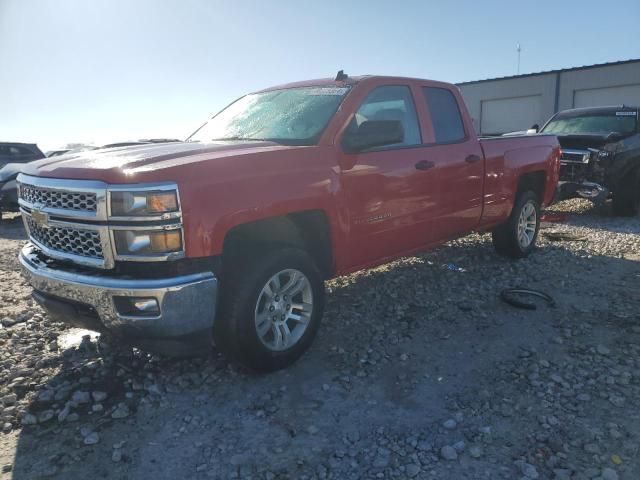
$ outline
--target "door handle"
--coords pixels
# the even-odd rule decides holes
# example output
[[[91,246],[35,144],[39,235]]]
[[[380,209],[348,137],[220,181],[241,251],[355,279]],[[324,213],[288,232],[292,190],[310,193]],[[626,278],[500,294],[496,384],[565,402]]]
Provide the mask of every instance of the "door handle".
[[[470,164],[475,163],[481,160],[481,157],[477,155],[472,155],[474,154],[470,155],[465,158],[465,162],[470,163]]]
[[[434,167],[435,166],[434,162],[426,160],[421,160],[415,164],[415,168],[419,170],[427,170]]]

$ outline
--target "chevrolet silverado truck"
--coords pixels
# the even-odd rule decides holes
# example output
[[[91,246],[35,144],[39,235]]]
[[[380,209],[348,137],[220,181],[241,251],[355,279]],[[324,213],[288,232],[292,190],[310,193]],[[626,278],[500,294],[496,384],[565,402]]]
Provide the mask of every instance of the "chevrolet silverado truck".
[[[540,208],[553,200],[559,173],[559,146],[554,135],[541,135],[478,140],[458,89],[450,84],[425,80],[377,76],[349,77],[341,75],[335,79],[314,80],[270,88],[240,98],[206,122],[186,142],[99,150],[64,155],[32,163],[18,179],[20,206],[30,240],[20,253],[20,264],[38,302],[56,319],[101,331],[144,349],[172,354],[197,353],[214,345],[235,360],[257,370],[267,371],[286,367],[307,350],[317,332],[323,312],[324,280],[428,249],[473,231],[491,231],[497,252],[516,258],[526,257],[534,247],[539,228]]]
[[[583,108],[562,111],[553,116],[542,129],[542,133],[555,134],[558,138],[562,149],[560,179],[558,191],[559,199],[578,197],[586,198],[596,203],[600,203],[612,197],[613,210],[616,215],[625,216],[635,216],[640,210],[640,123],[638,119],[639,111],[637,107],[619,106],[605,107]]]

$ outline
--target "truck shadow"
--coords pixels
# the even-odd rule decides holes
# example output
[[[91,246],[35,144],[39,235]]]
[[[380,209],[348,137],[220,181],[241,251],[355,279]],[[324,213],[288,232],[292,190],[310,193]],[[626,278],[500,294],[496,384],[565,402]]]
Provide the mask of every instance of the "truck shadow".
[[[5,239],[19,240],[22,239],[26,240],[27,238],[23,223],[22,218],[19,214],[3,213],[3,217],[0,221],[0,238]]]
[[[50,351],[36,366],[39,371],[57,372],[41,384],[34,377],[18,390],[19,402],[42,424],[24,427],[16,436],[13,479],[54,478],[222,478],[268,471],[312,476],[321,463],[343,469],[342,457],[335,457],[336,446],[349,446],[351,439],[374,438],[379,428],[403,438],[412,436],[435,445],[444,441],[439,425],[455,397],[458,408],[478,397],[478,391],[494,397],[509,379],[501,377],[500,365],[518,363],[523,350],[553,361],[567,356],[566,346],[550,341],[564,329],[587,323],[593,326],[586,343],[617,341],[638,331],[632,330],[640,304],[639,263],[607,256],[588,257],[557,244],[546,244],[527,261],[506,261],[494,254],[487,236],[480,243],[461,240],[426,254],[329,282],[325,318],[313,348],[294,367],[268,375],[257,375],[231,365],[215,351],[207,358],[176,360],[123,349],[102,340],[87,340],[69,348]],[[513,287],[515,283],[545,290],[555,297],[557,308],[525,312],[501,303],[497,297],[502,288]],[[548,284],[549,268],[571,271],[560,283]],[[537,422],[534,414],[511,420],[526,432]],[[615,294],[601,287],[616,284]],[[477,422],[505,422],[484,417]],[[66,418],[59,414],[67,404]]]
[[[571,204],[572,208],[565,202],[560,202],[554,205],[548,210],[554,213],[567,215],[567,224],[577,226],[584,227],[594,230],[599,230],[620,233],[638,233],[640,225],[640,216],[635,217],[618,217],[614,215],[611,200],[606,201],[604,204],[596,205],[587,200],[577,200],[573,199]],[[562,229],[562,223],[552,224]],[[578,206],[578,211],[574,208]]]

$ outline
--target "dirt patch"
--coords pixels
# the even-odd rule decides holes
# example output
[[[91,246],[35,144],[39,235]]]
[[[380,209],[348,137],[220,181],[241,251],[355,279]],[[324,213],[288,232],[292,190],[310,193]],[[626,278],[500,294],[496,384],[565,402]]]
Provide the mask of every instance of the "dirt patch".
[[[569,212],[569,221],[552,228],[585,241],[552,241],[540,236],[540,247],[529,259],[511,262],[494,254],[489,235],[469,235],[438,250],[328,282],[328,302],[324,321],[312,350],[290,369],[261,377],[239,370],[213,351],[209,357],[177,361],[121,348],[97,337],[85,338],[50,320],[29,298],[30,291],[17,272],[16,255],[24,239],[19,219],[0,223],[0,321],[8,320],[0,330],[1,478],[134,478],[138,479],[213,478],[338,478],[494,478],[640,478],[640,416],[636,407],[640,402],[640,219],[617,219],[581,200],[558,204],[557,211]],[[522,286],[539,289],[554,296],[555,308],[541,304],[536,311],[518,310],[500,301],[498,294],[505,288]]]

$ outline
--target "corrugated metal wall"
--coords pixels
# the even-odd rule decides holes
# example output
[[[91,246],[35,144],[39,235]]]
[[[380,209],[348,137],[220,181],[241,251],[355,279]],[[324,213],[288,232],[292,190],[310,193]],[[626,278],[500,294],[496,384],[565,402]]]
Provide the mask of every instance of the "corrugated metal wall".
[[[637,61],[521,76],[482,81],[463,83],[458,85],[464,98],[478,133],[486,135],[498,134],[527,129],[536,123],[541,125],[557,111],[577,107],[625,104],[640,106],[640,60]]]

